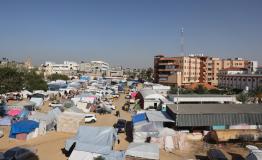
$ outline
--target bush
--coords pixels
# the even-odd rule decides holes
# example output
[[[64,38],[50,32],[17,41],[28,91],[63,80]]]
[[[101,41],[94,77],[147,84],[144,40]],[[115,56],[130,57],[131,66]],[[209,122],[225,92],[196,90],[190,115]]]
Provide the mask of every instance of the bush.
[[[56,74],[53,74],[47,77],[47,79],[51,81],[60,80],[69,80],[69,77],[65,75],[54,73]]]

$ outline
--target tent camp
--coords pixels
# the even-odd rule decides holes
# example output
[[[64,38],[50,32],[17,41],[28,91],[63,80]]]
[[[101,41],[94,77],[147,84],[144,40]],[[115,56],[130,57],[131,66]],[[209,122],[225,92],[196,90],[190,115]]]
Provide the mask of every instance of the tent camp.
[[[75,147],[74,150],[81,151],[83,151],[93,153],[104,155],[109,155],[112,151],[114,144],[117,139],[117,134],[114,128],[112,127],[100,127],[84,126],[80,126],[76,135],[76,136],[66,140],[65,146],[65,150],[68,152],[75,143]]]
[[[126,151],[126,158],[127,160],[131,159],[133,160],[138,159],[142,159],[140,158],[147,160],[159,160],[159,149],[157,145],[156,144],[146,143],[130,143],[127,150]]]

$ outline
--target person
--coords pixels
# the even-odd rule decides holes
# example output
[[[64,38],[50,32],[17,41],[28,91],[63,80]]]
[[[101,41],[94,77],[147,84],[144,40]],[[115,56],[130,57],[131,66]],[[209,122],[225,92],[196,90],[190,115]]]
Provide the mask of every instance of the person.
[[[120,113],[118,109],[116,112],[116,116],[119,117],[120,117]]]

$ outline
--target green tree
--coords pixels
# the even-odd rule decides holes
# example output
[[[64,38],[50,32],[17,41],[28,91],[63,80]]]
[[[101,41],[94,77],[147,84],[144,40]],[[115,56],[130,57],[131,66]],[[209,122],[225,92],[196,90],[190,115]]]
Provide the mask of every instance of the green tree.
[[[23,77],[23,73],[22,72],[18,72],[16,68],[4,67],[2,68],[0,68],[0,92],[1,94],[9,92],[18,91],[22,90],[24,81]]]
[[[249,98],[249,97],[248,93],[245,93],[243,92],[241,93],[236,97],[238,101],[242,102],[244,104],[248,102]]]
[[[47,77],[47,79],[51,81],[60,80],[69,80],[69,77],[68,76],[56,73],[54,74],[53,74]]]
[[[207,87],[206,89],[204,86],[200,84],[200,85],[197,86],[194,90],[195,93],[200,94],[204,94],[208,93]]]
[[[39,75],[34,71],[30,71],[25,74],[25,79],[24,86],[27,90],[31,91],[36,90],[45,90],[45,92],[48,88],[47,83],[44,79],[43,75]]]

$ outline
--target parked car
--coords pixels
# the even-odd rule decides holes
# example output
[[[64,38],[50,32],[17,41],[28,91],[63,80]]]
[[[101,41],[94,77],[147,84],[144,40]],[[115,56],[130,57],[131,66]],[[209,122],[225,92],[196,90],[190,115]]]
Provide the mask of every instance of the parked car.
[[[119,94],[113,94],[112,97],[115,98],[119,98]]]
[[[126,95],[125,98],[126,99],[131,99],[131,96],[130,95]]]
[[[211,160],[228,160],[222,151],[218,149],[210,149],[209,151],[208,149],[207,155],[208,159]]]
[[[91,122],[92,123],[96,122],[97,118],[96,120],[96,115],[94,114],[86,114],[85,117],[85,123],[90,123]]]
[[[54,101],[49,103],[49,107],[55,108],[56,107],[60,107],[64,105],[58,101]]]
[[[124,133],[126,129],[126,125],[127,121],[123,119],[118,119],[117,123],[115,123],[113,127],[116,128],[118,133]]]
[[[107,113],[111,114],[112,110],[110,108],[102,107],[97,107],[95,111],[96,113],[105,114]]]

